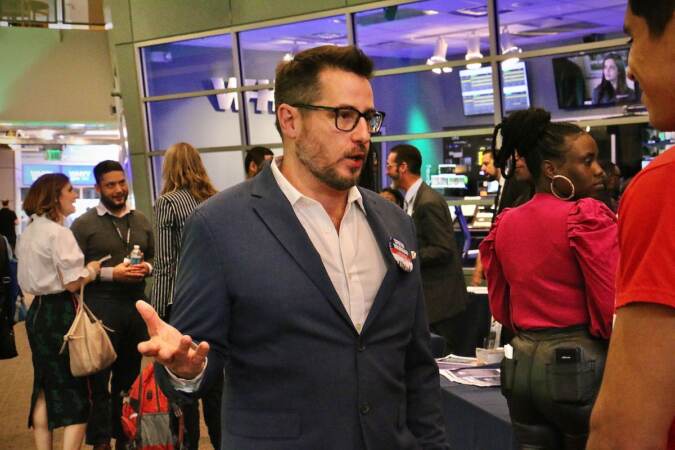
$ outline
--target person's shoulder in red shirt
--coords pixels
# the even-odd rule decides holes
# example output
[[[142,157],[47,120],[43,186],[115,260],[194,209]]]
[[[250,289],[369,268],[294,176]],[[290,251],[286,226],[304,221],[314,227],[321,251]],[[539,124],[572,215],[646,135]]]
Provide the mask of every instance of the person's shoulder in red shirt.
[[[617,308],[633,302],[646,302],[663,304],[675,307],[675,223],[675,197],[671,190],[672,179],[675,174],[675,147],[670,149],[656,159],[633,179],[622,199],[619,211],[619,238],[621,258],[617,280]]]
[[[630,449],[675,450],[675,353],[672,348],[675,338],[675,205],[672,184],[675,173],[675,149],[670,149],[637,175],[622,198],[619,213],[619,242],[621,255],[617,283],[618,294],[615,326],[613,330],[601,388],[593,409],[587,450],[626,450]],[[675,3],[671,0],[628,0],[624,29],[633,38],[628,63],[628,76],[640,84],[643,91],[642,100],[648,111],[651,124],[659,130],[675,130]]]

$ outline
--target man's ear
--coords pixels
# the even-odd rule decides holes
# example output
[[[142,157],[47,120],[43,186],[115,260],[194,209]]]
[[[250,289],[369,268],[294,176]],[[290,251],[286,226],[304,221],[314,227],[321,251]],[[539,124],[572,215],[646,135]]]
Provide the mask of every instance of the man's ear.
[[[546,178],[550,180],[551,179],[556,175],[558,171],[556,166],[552,161],[548,160],[544,160],[543,163],[543,174]]]
[[[301,119],[298,109],[287,104],[283,103],[277,107],[277,117],[281,131],[282,137],[285,136],[295,140],[299,134],[301,123]]]
[[[98,194],[100,195],[101,191],[100,186],[97,182],[95,185],[95,189]]]
[[[408,172],[408,167],[407,163],[403,162],[402,161],[399,165],[398,163],[398,170],[401,175],[407,174]]]
[[[253,175],[257,174],[258,170],[258,166],[255,161],[251,161],[249,164],[247,171],[247,173]]]

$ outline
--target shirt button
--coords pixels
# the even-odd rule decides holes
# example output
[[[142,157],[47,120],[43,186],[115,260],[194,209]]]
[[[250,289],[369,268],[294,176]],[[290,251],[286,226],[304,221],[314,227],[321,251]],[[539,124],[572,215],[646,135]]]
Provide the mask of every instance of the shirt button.
[[[367,415],[370,411],[370,405],[367,403],[363,403],[360,407],[359,409],[361,414],[363,415]]]
[[[357,350],[360,352],[361,352],[365,351],[366,347],[366,345],[361,341],[358,342]]]

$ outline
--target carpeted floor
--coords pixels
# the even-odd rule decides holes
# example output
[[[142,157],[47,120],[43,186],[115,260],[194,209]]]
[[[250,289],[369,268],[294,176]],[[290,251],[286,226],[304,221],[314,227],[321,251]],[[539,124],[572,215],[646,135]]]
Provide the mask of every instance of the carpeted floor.
[[[27,426],[27,417],[33,380],[33,374],[30,350],[24,324],[22,321],[15,326],[16,341],[19,357],[8,360],[0,360],[0,411],[3,416],[0,422],[0,450],[30,450],[35,448],[32,432]],[[205,426],[202,419],[201,428],[201,436],[199,450],[212,450]],[[56,430],[54,436],[54,450],[62,449],[62,430]],[[82,448],[91,448],[86,445]]]

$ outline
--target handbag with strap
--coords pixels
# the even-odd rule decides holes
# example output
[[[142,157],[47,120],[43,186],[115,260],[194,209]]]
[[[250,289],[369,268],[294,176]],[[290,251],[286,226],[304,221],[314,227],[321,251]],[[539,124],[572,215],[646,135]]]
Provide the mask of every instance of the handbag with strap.
[[[117,355],[106,330],[113,332],[110,328],[106,327],[93,313],[84,302],[84,283],[80,290],[79,300],[75,294],[74,298],[78,300],[77,312],[73,322],[64,339],[60,354],[64,351],[67,345],[68,349],[71,373],[75,377],[90,375],[109,367],[116,360]]]

